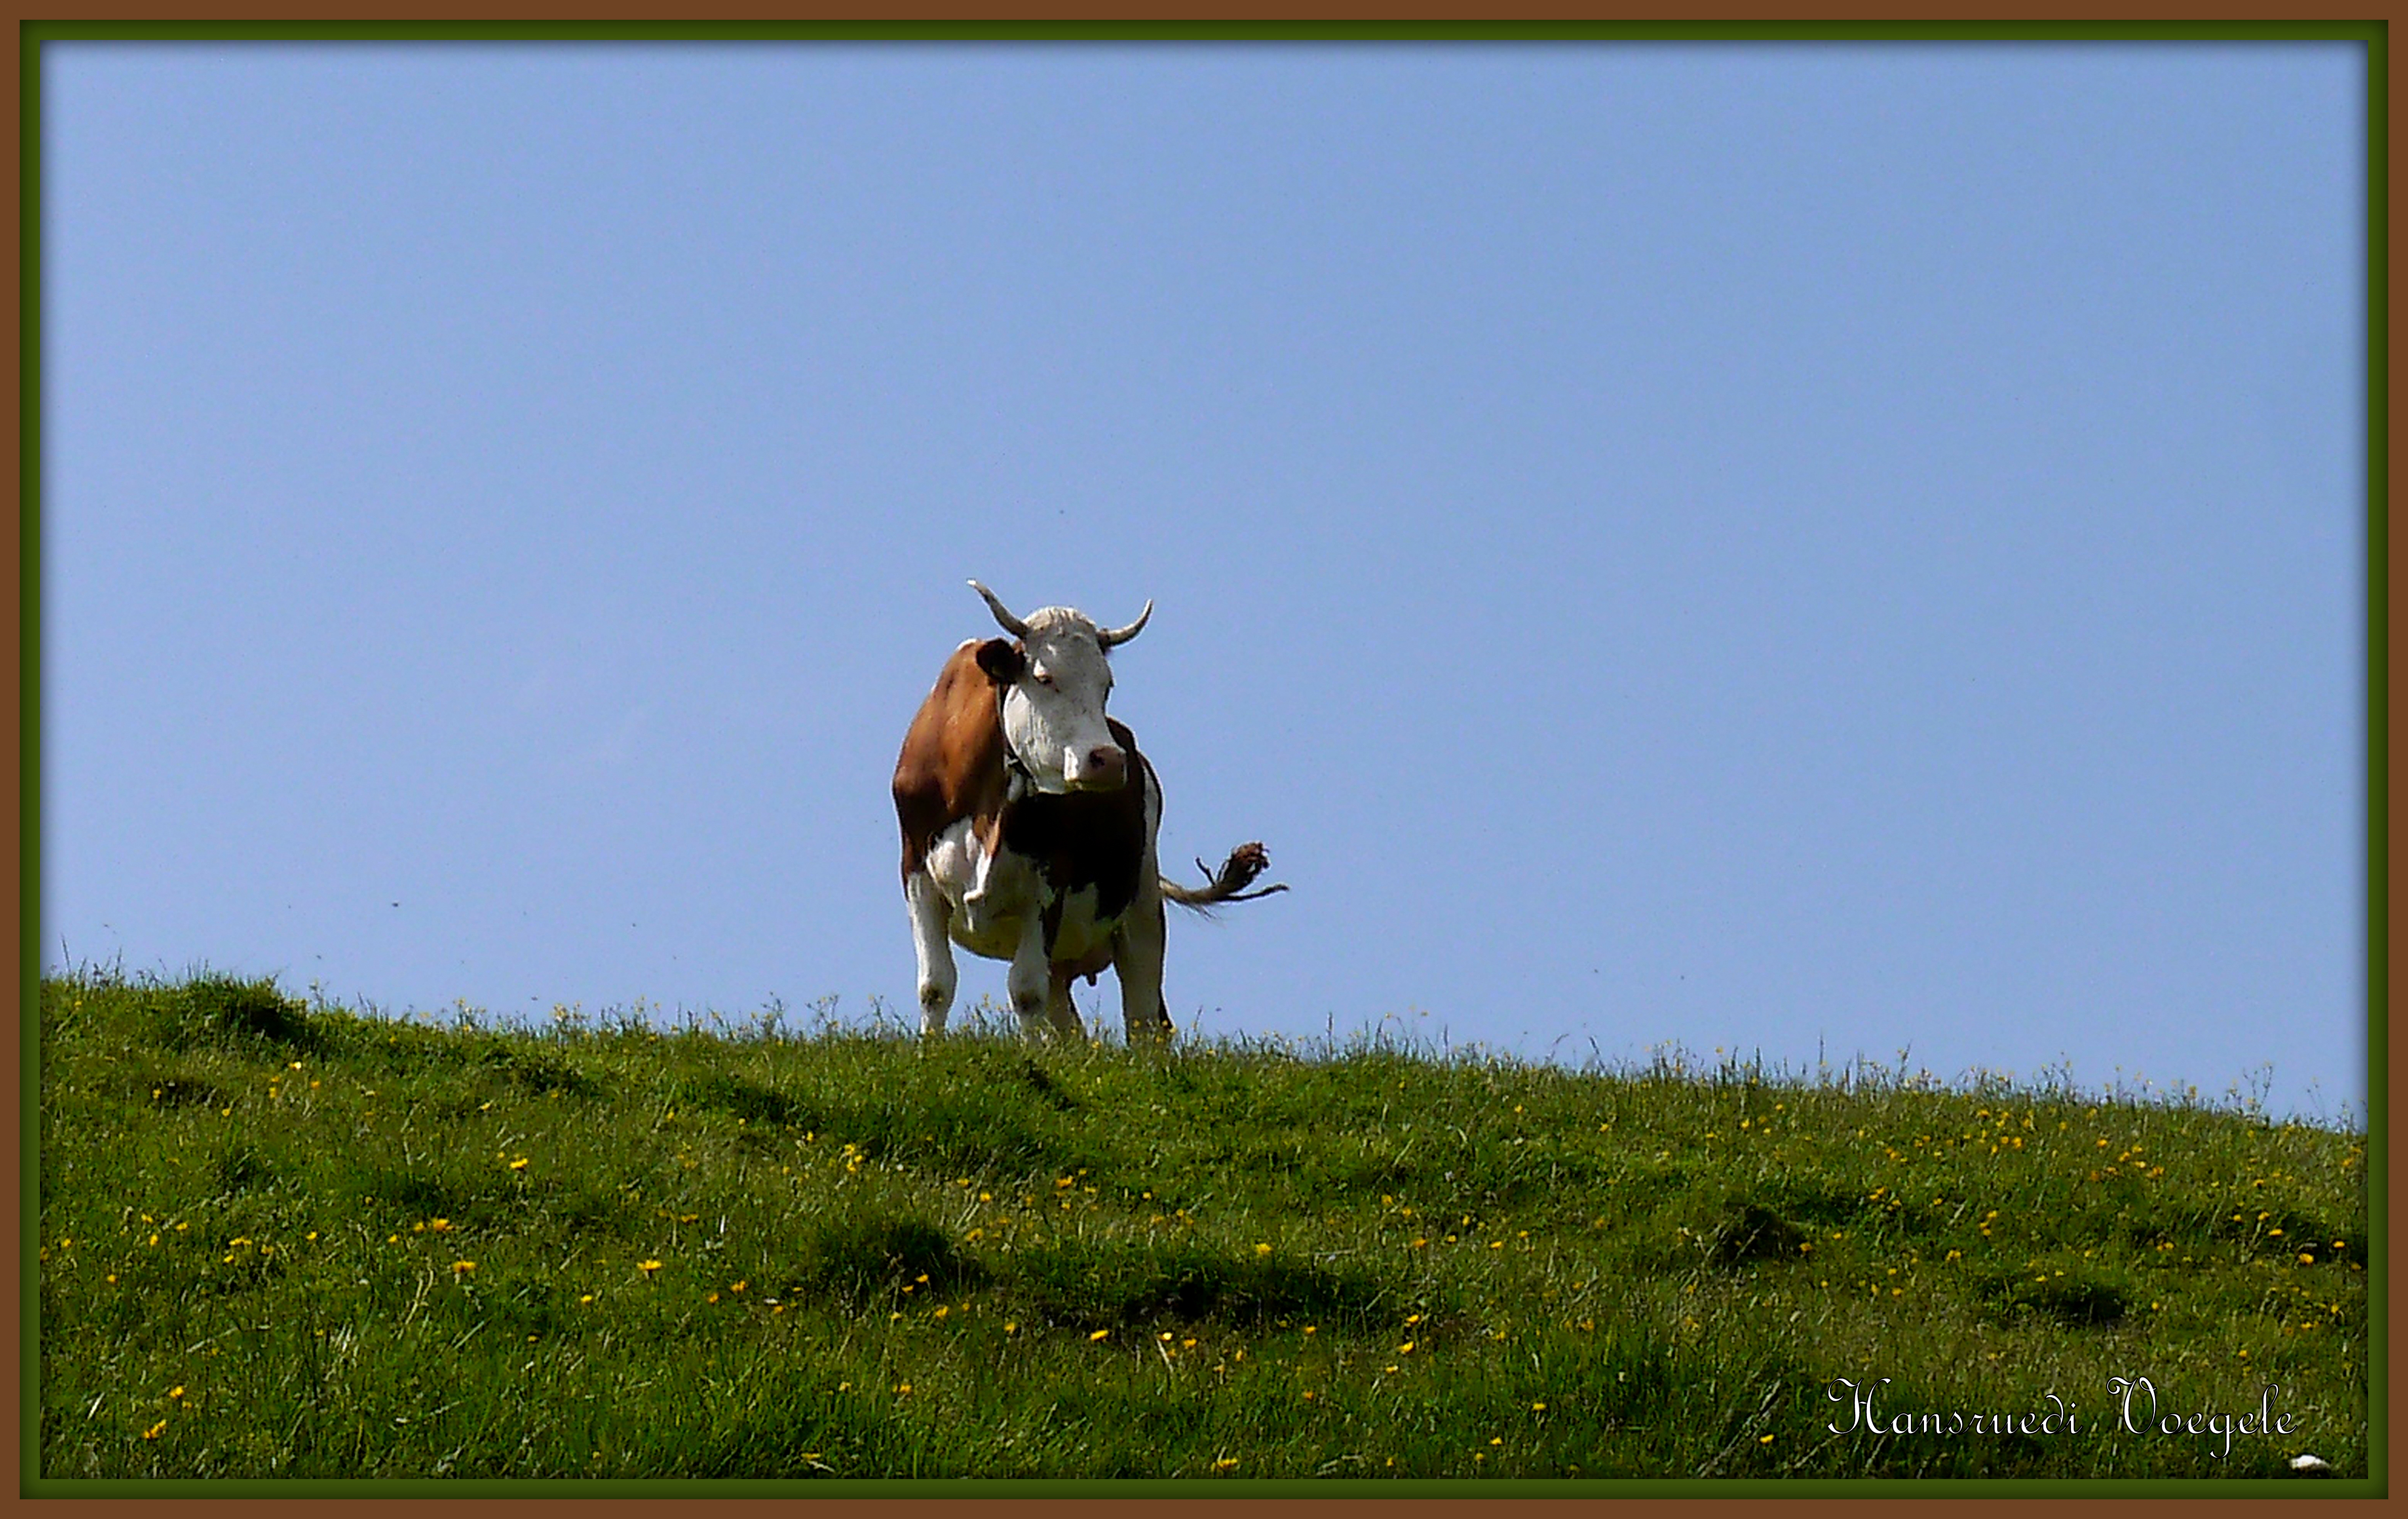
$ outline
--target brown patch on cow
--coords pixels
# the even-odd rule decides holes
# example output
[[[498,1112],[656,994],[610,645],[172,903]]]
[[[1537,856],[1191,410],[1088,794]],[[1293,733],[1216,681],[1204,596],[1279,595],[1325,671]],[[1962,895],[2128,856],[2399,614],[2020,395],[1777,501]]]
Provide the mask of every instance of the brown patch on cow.
[[[908,730],[894,776],[893,790],[902,838],[901,873],[906,882],[921,867],[939,833],[958,820],[975,819],[985,848],[998,844],[1008,779],[996,682],[982,666],[982,657],[992,658],[982,644],[968,643],[954,651]]]

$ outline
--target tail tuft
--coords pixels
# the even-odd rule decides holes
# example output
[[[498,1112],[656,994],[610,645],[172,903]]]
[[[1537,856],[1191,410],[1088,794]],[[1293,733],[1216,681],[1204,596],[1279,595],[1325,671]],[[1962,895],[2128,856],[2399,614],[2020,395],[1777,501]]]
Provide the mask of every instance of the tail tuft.
[[[1187,907],[1203,909],[1227,902],[1251,900],[1288,890],[1286,884],[1275,884],[1254,891],[1244,890],[1269,867],[1268,853],[1261,842],[1249,841],[1233,850],[1217,873],[1209,869],[1199,858],[1197,867],[1206,875],[1208,883],[1201,891],[1162,879],[1159,886],[1165,898]]]

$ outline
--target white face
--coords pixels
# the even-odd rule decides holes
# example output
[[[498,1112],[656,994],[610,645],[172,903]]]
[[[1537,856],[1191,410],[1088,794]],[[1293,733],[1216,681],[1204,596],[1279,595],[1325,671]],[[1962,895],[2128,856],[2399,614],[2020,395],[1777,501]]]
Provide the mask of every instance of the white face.
[[[1026,667],[1002,698],[1002,718],[1008,740],[1040,791],[1111,790],[1125,782],[1126,757],[1112,737],[1104,718],[1112,679],[1094,625],[1078,613],[1048,607],[1025,619]]]

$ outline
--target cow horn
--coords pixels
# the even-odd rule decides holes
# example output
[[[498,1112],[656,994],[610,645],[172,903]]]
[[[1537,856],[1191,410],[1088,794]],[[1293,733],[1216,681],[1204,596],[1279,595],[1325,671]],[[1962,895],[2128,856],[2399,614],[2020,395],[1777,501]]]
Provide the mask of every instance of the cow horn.
[[[1122,628],[1100,630],[1097,640],[1104,649],[1110,649],[1135,638],[1150,617],[1153,604],[1149,599],[1138,619]]]
[[[974,579],[968,582],[984,600],[1003,629],[1016,638],[1026,638],[1028,632],[1025,623],[1012,614],[987,587]]]

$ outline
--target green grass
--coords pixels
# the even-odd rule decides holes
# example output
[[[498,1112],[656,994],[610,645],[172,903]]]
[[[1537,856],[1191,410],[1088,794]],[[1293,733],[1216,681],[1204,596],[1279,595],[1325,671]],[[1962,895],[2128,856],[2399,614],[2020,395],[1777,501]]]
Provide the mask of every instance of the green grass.
[[[39,1461],[43,1477],[2273,1477],[2308,1451],[2346,1477],[2368,1475],[2367,1221],[2363,1138],[2225,1108],[1865,1073],[1784,1082],[1736,1067],[1582,1073],[1358,1040],[1340,1048],[1036,1049],[976,1029],[933,1046],[878,1028],[685,1027],[560,1015],[540,1031],[371,1017],[214,975],[165,983],[86,969],[41,986]],[[2108,1389],[2114,1377],[2149,1377],[2163,1413],[2256,1413],[2267,1383],[2292,1434],[2125,1433]],[[1883,1379],[1878,1417],[1937,1413],[1942,1432],[1848,1432],[1833,1379]],[[2020,1431],[2054,1395],[2073,1409],[2074,1434]]]

